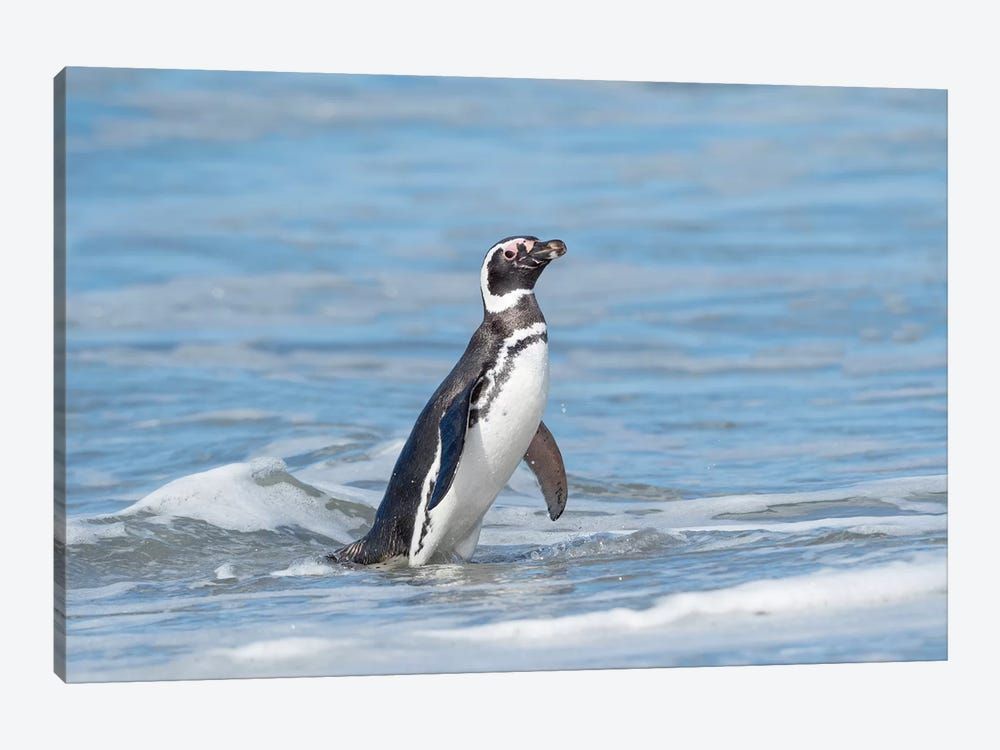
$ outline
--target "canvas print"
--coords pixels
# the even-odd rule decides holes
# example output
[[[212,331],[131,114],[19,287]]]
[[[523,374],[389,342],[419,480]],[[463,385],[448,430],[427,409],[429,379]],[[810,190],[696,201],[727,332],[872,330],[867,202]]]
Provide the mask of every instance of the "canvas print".
[[[250,677],[934,660],[947,658],[946,92],[939,90],[72,68],[55,78],[56,248],[55,667],[71,682]]]

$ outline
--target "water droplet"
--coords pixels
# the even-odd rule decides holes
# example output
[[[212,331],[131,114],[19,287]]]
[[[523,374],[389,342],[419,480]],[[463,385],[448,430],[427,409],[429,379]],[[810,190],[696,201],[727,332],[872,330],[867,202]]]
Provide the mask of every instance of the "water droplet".
[[[566,414],[567,412],[566,406],[565,403],[561,403],[560,407],[561,409],[561,413]]]

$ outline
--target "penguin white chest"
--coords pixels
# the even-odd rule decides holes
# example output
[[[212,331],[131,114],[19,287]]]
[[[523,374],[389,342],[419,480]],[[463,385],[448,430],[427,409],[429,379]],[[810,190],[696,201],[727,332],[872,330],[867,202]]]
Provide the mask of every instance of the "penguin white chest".
[[[548,352],[544,323],[516,332],[505,342],[494,365],[486,372],[482,388],[472,405],[470,424],[453,485],[441,503],[430,512],[429,523],[421,544],[415,544],[411,554],[411,563],[420,565],[430,560],[457,556],[463,559],[470,557],[476,546],[483,518],[525,454],[538,428],[548,396],[549,378]]]
[[[497,492],[505,485],[524,454],[538,427],[548,395],[549,377],[547,343],[540,338],[529,343],[500,368],[494,383],[488,383],[480,397],[479,417],[468,437],[476,436],[481,444],[483,455],[491,472],[502,480]]]

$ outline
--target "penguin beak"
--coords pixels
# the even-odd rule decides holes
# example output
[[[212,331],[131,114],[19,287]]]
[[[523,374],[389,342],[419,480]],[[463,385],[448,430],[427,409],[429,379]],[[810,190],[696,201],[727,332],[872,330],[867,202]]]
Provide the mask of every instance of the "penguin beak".
[[[566,245],[562,240],[554,239],[547,241],[540,241],[535,243],[530,252],[530,257],[539,261],[548,262],[562,256],[566,253]]]

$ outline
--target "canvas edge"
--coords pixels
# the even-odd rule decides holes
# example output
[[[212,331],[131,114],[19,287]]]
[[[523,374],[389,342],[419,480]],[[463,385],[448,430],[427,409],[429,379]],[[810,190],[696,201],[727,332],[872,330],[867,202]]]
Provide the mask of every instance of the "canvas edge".
[[[54,499],[53,554],[53,649],[54,671],[63,681],[67,681],[66,664],[66,421],[66,91],[67,68],[63,68],[53,79],[53,226],[54,236],[53,305],[54,391],[53,414],[53,487]]]

